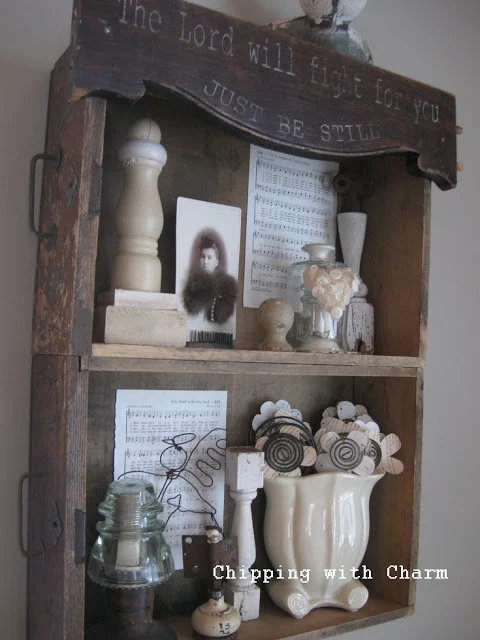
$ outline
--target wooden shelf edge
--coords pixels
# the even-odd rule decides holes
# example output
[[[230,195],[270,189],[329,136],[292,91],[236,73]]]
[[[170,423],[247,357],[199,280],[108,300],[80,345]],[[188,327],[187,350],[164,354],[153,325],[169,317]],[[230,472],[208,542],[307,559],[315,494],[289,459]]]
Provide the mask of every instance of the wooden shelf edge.
[[[397,356],[363,356],[352,354],[279,353],[243,350],[201,349],[183,349],[171,347],[152,347],[128,345],[107,345],[94,343],[92,347],[92,356],[82,358],[81,368],[93,371],[132,371],[153,372],[174,371],[190,373],[202,372],[223,373],[260,373],[286,375],[313,375],[411,377],[416,377],[418,369],[422,367],[421,358]]]
[[[414,606],[406,606],[371,595],[365,607],[354,613],[332,608],[318,609],[313,611],[301,620],[296,620],[269,602],[262,604],[260,617],[256,620],[241,624],[237,640],[304,640],[319,640],[323,638],[330,637],[405,617],[414,614]],[[190,625],[190,616],[165,619],[177,633],[179,640],[190,640],[194,637]]]

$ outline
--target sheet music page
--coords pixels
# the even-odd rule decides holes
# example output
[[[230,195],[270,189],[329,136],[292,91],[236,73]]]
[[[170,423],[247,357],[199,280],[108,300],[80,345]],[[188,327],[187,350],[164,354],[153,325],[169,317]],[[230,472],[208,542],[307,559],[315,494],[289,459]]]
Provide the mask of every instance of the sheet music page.
[[[331,180],[338,172],[339,163],[301,158],[251,145],[250,157],[243,306],[258,308],[263,301],[271,297],[287,298],[287,266],[294,262],[307,259],[307,254],[300,249],[306,244],[320,242],[335,245],[337,201],[336,193],[331,184]]]
[[[157,496],[164,506],[162,518],[166,523],[165,538],[171,547],[176,569],[183,569],[181,535],[204,534],[205,525],[217,524],[223,526],[225,470],[227,391],[118,390],[116,398],[114,466],[114,478],[118,479],[126,475],[152,482]]]

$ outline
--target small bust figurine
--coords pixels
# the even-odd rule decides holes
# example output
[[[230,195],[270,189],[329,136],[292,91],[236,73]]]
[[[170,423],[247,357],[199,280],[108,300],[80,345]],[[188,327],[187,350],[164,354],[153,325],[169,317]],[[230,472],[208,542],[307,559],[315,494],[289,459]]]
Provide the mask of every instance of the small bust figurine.
[[[294,311],[290,304],[281,299],[272,298],[264,301],[260,306],[258,313],[258,320],[265,333],[264,339],[259,346],[259,350],[266,351],[291,352],[294,348],[286,341],[286,336],[292,325],[294,320]]]

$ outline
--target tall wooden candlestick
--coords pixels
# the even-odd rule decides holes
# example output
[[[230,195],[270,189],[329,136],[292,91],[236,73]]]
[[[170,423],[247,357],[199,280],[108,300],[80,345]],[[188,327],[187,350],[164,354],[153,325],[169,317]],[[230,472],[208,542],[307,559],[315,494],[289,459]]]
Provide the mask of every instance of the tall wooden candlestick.
[[[156,123],[148,119],[140,119],[129,130],[126,143],[121,147],[119,158],[125,173],[125,183],[116,214],[116,228],[119,239],[118,250],[113,262],[112,281],[112,289],[159,292],[161,285],[161,265],[158,255],[157,243],[163,227],[163,212],[157,185],[159,175],[167,159],[166,149],[161,145],[161,131]]]
[[[260,589],[253,583],[250,568],[256,557],[256,551],[251,508],[251,504],[257,494],[257,489],[263,487],[264,454],[251,447],[232,447],[227,449],[226,470],[226,484],[230,486],[230,494],[235,502],[235,512],[230,536],[237,536],[239,566],[236,569],[236,577],[229,580],[225,587],[225,600],[239,610],[242,621],[254,620],[259,617]]]

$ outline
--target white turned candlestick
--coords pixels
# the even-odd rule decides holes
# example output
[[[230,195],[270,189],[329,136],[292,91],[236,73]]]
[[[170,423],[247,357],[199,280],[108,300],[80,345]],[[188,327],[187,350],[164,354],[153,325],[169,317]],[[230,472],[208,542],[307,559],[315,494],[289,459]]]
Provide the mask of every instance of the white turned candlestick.
[[[226,600],[235,606],[239,611],[243,621],[253,620],[259,617],[260,590],[252,581],[250,568],[256,557],[256,552],[251,505],[257,494],[257,489],[263,487],[264,453],[259,451],[252,447],[232,447],[227,449],[226,464],[226,482],[230,487],[230,494],[235,503],[235,511],[230,535],[237,537],[239,567],[235,567],[236,577],[229,580],[225,588],[225,594]]]
[[[125,183],[116,214],[116,228],[119,239],[118,250],[113,262],[112,279],[112,289],[159,292],[161,285],[161,265],[158,255],[157,243],[163,228],[163,212],[157,184],[159,175],[168,158],[165,149],[161,144],[161,131],[156,123],[148,119],[143,119],[136,122],[129,130],[126,143],[120,149],[119,158],[125,174]]]
[[[252,582],[250,568],[253,564],[256,558],[256,550],[252,517],[251,504],[257,495],[257,491],[238,491],[230,490],[230,495],[235,503],[235,510],[233,522],[231,530],[231,537],[237,536],[239,566],[236,573],[236,578],[228,581],[234,587],[242,589],[248,589],[252,587]]]

